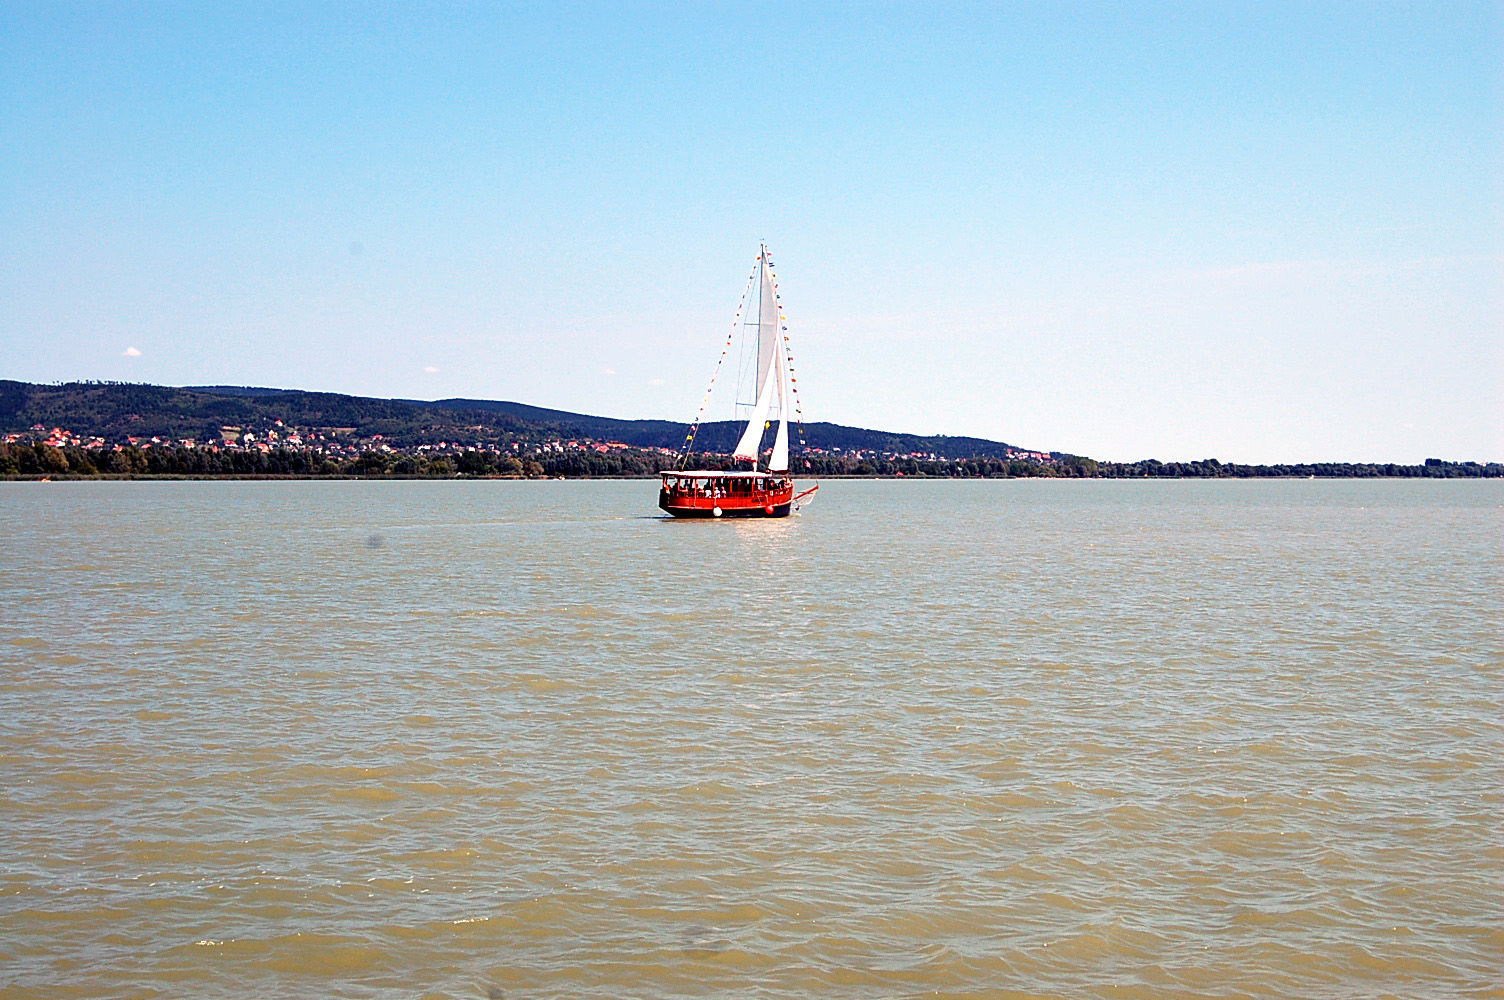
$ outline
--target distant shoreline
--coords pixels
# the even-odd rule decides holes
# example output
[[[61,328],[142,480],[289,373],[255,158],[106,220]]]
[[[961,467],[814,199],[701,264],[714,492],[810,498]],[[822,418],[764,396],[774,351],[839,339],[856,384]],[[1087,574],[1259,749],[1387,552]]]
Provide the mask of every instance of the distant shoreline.
[[[113,482],[556,482],[657,482],[658,475],[560,475],[556,476],[482,475],[367,475],[345,474],[320,475],[266,474],[130,474],[112,473],[86,474],[69,472],[50,474],[0,474],[0,483]],[[1219,481],[1268,480],[1291,481],[1318,480],[1382,480],[1387,481],[1504,479],[1504,473],[1490,470],[1480,474],[1426,475],[1386,475],[1366,473],[1284,474],[1165,475],[1008,476],[816,473],[796,474],[795,479],[824,480],[914,482],[931,483],[981,481]]]

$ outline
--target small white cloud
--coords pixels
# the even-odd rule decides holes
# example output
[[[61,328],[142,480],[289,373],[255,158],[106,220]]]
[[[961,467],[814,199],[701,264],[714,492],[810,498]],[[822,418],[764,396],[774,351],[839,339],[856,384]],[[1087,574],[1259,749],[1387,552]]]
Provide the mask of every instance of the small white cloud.
[[[143,354],[139,349],[133,346],[129,346],[126,350],[122,352],[122,356],[129,357],[139,357]]]
[[[601,370],[602,374],[610,376],[615,376],[617,373],[615,369],[611,368],[605,368]]]
[[[664,379],[660,378],[655,378],[650,381],[650,385],[657,387],[662,386],[666,384]]]
[[[430,374],[434,374],[439,372],[441,370],[435,366],[430,365],[424,367],[423,371]]]

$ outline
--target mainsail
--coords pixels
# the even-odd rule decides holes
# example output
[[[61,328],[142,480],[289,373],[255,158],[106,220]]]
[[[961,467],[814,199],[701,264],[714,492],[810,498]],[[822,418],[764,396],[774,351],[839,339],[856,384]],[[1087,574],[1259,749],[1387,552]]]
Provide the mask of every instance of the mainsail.
[[[778,422],[773,449],[768,465],[769,472],[787,472],[789,467],[788,452],[788,422],[789,378],[781,334],[781,317],[765,245],[759,256],[760,282],[758,333],[757,397],[753,410],[733,454],[734,459],[756,462],[767,425],[775,415]]]

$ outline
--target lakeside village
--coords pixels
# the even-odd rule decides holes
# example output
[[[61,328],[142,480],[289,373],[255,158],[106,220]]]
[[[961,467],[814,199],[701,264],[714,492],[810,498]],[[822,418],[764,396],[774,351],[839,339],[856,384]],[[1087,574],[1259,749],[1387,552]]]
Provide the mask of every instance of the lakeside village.
[[[519,456],[580,451],[599,453],[638,450],[673,456],[678,454],[668,449],[636,449],[622,442],[556,439],[535,444],[515,440],[502,447],[484,442],[468,443],[443,441],[409,447],[392,446],[381,433],[359,438],[354,427],[299,431],[278,420],[259,431],[238,426],[221,426],[218,437],[209,439],[128,436],[114,442],[102,436],[84,436],[65,429],[36,424],[26,432],[0,435],[0,444],[41,444],[48,447],[77,448],[92,452],[119,452],[131,447],[142,450],[179,448],[212,452],[255,452],[266,454],[280,450],[311,453],[332,458],[354,458],[369,452],[391,456],[409,454],[421,456],[438,455],[456,456],[476,452],[508,453]]]
[[[491,476],[537,478],[608,476],[650,476],[679,465],[680,451],[584,438],[463,442],[457,441],[396,445],[379,433],[360,437],[354,427],[299,429],[276,419],[262,426],[222,426],[214,437],[127,436],[118,440],[37,424],[25,431],[0,435],[0,475],[172,475]],[[971,475],[1008,474],[965,464],[931,453],[890,453],[867,450],[810,447],[799,458],[816,475]],[[1049,453],[1011,449],[1005,461],[1017,466],[1013,475],[1040,475],[1056,461]],[[696,462],[716,469],[730,461],[721,456],[696,455]]]

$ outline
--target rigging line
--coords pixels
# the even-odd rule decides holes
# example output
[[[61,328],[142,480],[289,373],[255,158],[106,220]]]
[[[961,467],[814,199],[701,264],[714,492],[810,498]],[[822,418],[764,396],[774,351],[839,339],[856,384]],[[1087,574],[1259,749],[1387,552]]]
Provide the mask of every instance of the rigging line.
[[[799,454],[807,456],[808,448],[803,425],[802,402],[799,392],[797,379],[793,377],[794,370],[791,343],[787,335],[786,316],[782,311],[781,300],[778,296],[779,286],[770,264],[770,278],[778,307],[775,313],[778,317],[778,333],[782,338],[782,346],[784,353],[785,367],[788,374],[791,400],[796,418],[796,427],[799,444]]]
[[[693,450],[693,445],[711,395],[720,373],[721,368],[734,336],[738,323],[743,320],[747,294],[759,273],[755,266],[742,295],[742,300],[739,305],[726,342],[718,358],[699,410],[686,437],[679,465],[680,472],[685,470]],[[760,254],[759,265],[762,258]]]
[[[762,282],[764,275],[772,276],[770,256],[765,244],[760,244],[760,252],[754,267],[753,288],[748,291],[749,296],[755,295],[757,303],[757,323],[752,323],[750,305],[742,317],[739,347],[737,380],[732,415],[735,420],[749,418],[761,391],[761,328],[766,318],[763,314]]]
[[[733,388],[733,395],[731,415],[733,420],[739,419],[742,415],[738,408],[754,406],[755,402],[741,399],[747,380],[746,374],[748,362],[749,346],[753,344],[753,338],[748,337],[747,329],[750,325],[750,303],[741,314],[737,360],[738,364],[736,378]],[[760,322],[760,273],[762,259],[760,255],[747,289],[744,293],[744,298],[751,295],[754,285],[758,294],[759,316]],[[758,388],[754,374],[752,381],[752,396],[755,401]],[[756,349],[754,345],[750,349],[754,360],[756,356]]]

